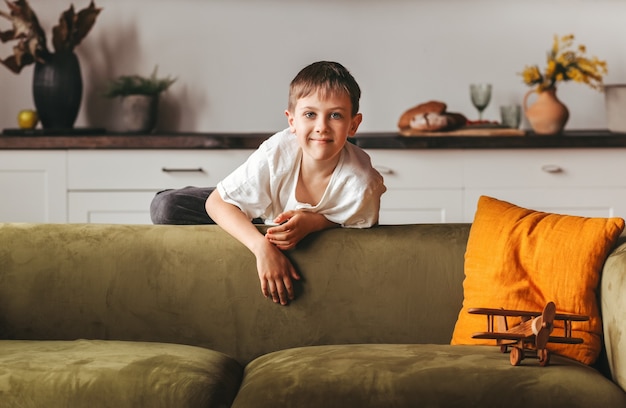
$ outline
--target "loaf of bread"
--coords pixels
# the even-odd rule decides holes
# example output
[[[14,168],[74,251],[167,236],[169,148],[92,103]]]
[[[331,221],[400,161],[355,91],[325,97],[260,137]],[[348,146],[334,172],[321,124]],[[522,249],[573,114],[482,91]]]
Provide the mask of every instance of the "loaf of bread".
[[[457,113],[446,112],[447,106],[445,103],[438,101],[431,101],[420,104],[409,109],[402,114],[398,122],[398,126],[400,130],[405,130],[410,129],[426,131],[440,131],[453,129],[464,125],[468,122],[464,115]]]

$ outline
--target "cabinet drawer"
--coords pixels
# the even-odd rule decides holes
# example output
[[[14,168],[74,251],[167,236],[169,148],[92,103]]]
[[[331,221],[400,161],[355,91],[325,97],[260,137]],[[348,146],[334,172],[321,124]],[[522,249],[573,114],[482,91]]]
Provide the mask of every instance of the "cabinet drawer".
[[[180,188],[188,185],[201,186],[213,186],[246,160],[253,150],[204,150],[148,151],[144,150],[68,151],[68,190],[159,190],[169,188]]]
[[[150,203],[154,196],[153,192],[137,192],[125,191],[123,192],[70,192],[68,195],[68,221],[71,223],[99,223],[122,224],[152,224],[150,216]]]
[[[462,189],[410,189],[404,190],[390,189],[382,196],[381,203],[381,208],[379,220],[380,224],[438,223],[463,222],[463,208],[462,203],[463,197],[463,193]]]
[[[626,188],[535,188],[513,189],[485,189],[470,189],[466,190],[465,211],[465,221],[469,222],[473,221],[478,200],[481,195],[486,195],[510,202],[522,207],[540,211],[563,214],[590,217],[619,217],[626,218]]]
[[[467,188],[480,187],[590,187],[613,187],[626,186],[626,182],[622,176],[626,170],[626,149],[521,149],[517,150],[485,150],[467,151],[465,162],[465,183]]]
[[[379,171],[384,178],[385,184],[388,188],[461,188],[463,184],[463,160],[462,151],[458,150],[434,151],[410,150],[366,150],[371,158],[373,166]]]

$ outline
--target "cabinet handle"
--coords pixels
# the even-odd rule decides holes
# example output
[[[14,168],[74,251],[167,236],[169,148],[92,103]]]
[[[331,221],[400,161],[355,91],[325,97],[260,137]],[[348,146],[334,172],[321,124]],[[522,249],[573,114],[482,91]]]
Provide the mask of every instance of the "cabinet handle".
[[[391,168],[384,166],[373,166],[379,173],[389,175],[394,174],[394,172]]]
[[[164,167],[163,166],[162,171],[167,173],[184,172],[199,172],[204,173],[204,169],[202,167],[194,168],[172,168]]]
[[[559,173],[563,172],[563,168],[557,165],[553,165],[547,164],[548,165],[543,165],[541,168],[541,170],[545,172],[554,174],[555,173]]]

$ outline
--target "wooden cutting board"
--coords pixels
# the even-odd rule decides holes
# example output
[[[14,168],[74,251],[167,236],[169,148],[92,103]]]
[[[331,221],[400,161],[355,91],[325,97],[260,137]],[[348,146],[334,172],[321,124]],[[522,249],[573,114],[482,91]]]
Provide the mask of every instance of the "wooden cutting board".
[[[523,136],[526,134],[525,130],[501,127],[496,127],[466,126],[454,130],[446,131],[423,131],[415,129],[406,129],[400,130],[400,135],[408,137],[433,136],[474,136],[478,137],[493,136],[495,137],[500,136]]]

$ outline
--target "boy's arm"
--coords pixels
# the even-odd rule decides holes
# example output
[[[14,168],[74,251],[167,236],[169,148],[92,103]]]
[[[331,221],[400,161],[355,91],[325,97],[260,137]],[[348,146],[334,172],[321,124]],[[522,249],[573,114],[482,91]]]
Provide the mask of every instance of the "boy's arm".
[[[223,200],[216,189],[208,198],[206,202],[206,210],[210,217],[225,230],[249,249],[256,256],[257,269],[261,286],[262,292],[266,297],[271,296],[273,301],[285,305],[294,298],[292,279],[300,279],[294,267],[284,254],[261,234],[257,228],[239,208]]]
[[[324,216],[320,214],[307,211],[295,210],[282,212],[274,221],[280,225],[270,228],[266,232],[266,238],[273,244],[282,250],[286,250],[294,248],[298,242],[310,233],[326,229],[339,227],[339,224],[330,221]]]

